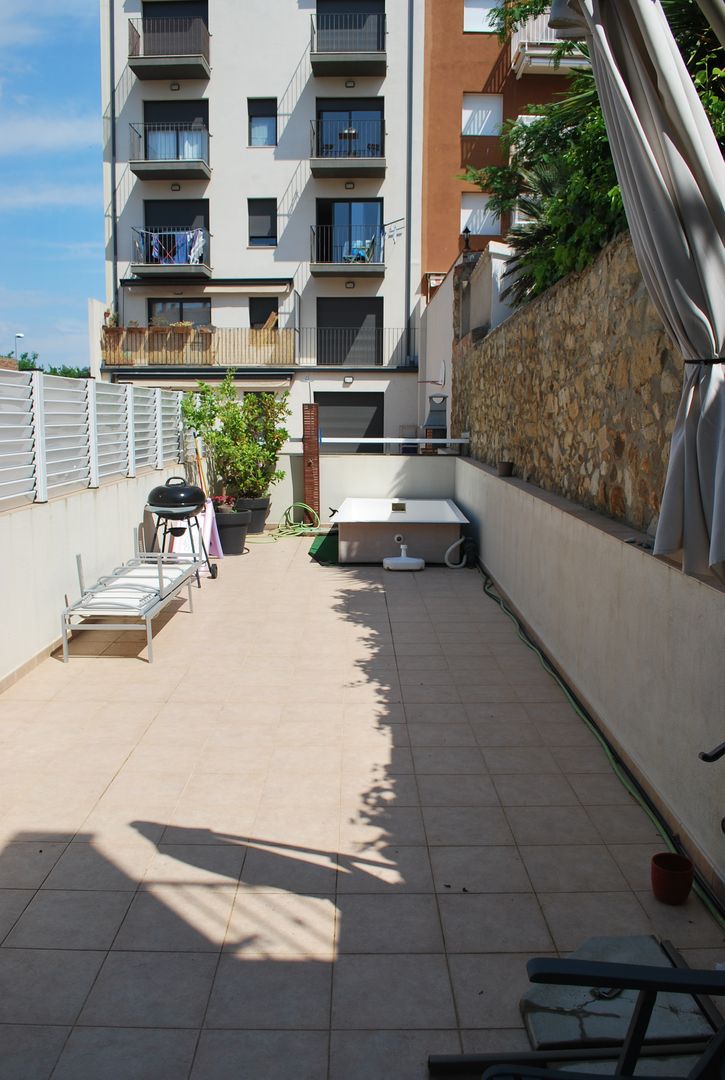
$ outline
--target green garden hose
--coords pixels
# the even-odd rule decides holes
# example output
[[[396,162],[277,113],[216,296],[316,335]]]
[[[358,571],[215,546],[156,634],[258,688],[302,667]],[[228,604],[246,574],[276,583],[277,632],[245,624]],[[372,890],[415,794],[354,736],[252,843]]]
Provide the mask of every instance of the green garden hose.
[[[246,543],[254,544],[274,543],[283,538],[315,535],[320,527],[320,518],[316,511],[303,502],[296,502],[287,507],[277,528],[257,537],[247,536]],[[312,517],[311,523],[301,522],[294,522],[293,517],[295,509],[301,509]]]
[[[671,834],[667,826],[640,787],[629,774],[596,724],[577,700],[565,682],[538,646],[530,639],[518,618],[494,589],[492,580],[482,568],[484,593],[498,605],[514,624],[520,639],[538,658],[543,668],[561,689],[575,713],[586,725],[597,740],[605,754],[614,774],[647,815],[670,851],[683,854],[681,848]],[[710,913],[721,927],[725,927],[725,914],[710,890],[696,872],[694,884],[694,890]]]

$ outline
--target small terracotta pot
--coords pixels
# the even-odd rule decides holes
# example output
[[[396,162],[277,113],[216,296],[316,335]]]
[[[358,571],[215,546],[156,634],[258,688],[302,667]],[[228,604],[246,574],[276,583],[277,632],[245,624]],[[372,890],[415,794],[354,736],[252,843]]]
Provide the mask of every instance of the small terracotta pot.
[[[685,856],[669,852],[662,852],[654,855],[651,862],[651,880],[652,890],[656,899],[663,903],[674,905],[679,905],[685,902],[691,890],[694,874],[693,864],[690,859]]]
[[[500,477],[511,477],[513,474],[514,462],[506,460],[502,460],[497,463],[497,475]]]

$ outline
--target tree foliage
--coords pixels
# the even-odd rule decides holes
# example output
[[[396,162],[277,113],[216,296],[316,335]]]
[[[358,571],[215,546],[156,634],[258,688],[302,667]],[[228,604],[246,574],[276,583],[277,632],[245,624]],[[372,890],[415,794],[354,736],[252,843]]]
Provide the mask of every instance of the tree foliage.
[[[18,371],[33,371],[38,370],[50,375],[71,378],[90,378],[90,368],[70,365],[64,365],[43,367],[39,362],[39,354],[35,352],[22,352],[18,358]],[[14,359],[14,352],[2,353],[3,358]]]
[[[278,456],[289,435],[282,425],[290,413],[287,403],[288,394],[278,398],[272,393],[248,393],[239,398],[234,380],[234,371],[230,370],[221,384],[215,387],[201,381],[196,392],[185,395],[181,405],[183,419],[188,428],[204,441],[213,489],[237,498],[262,498],[268,495],[270,487],[284,477],[284,472],[277,469]]]
[[[505,293],[514,304],[525,303],[571,271],[582,270],[627,224],[606,130],[591,70],[584,68],[572,73],[568,92],[550,105],[529,107],[536,120],[508,122],[501,135],[507,165],[467,170],[463,177],[489,194],[489,208],[505,217],[517,209],[525,218],[511,229],[505,239],[515,252],[506,272],[510,283]],[[725,91],[723,51],[695,0],[662,0],[665,11],[716,136],[725,143]],[[494,10],[496,27],[503,37],[549,7],[545,0],[509,0]],[[587,57],[585,46],[562,42],[557,55],[573,51]]]

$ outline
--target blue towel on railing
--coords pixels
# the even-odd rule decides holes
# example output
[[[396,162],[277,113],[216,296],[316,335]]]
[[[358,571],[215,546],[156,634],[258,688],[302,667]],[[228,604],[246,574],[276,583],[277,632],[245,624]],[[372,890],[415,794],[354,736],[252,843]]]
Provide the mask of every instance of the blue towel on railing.
[[[175,233],[175,249],[174,262],[177,264],[186,264],[189,262],[188,253],[188,235],[186,231],[179,231]]]

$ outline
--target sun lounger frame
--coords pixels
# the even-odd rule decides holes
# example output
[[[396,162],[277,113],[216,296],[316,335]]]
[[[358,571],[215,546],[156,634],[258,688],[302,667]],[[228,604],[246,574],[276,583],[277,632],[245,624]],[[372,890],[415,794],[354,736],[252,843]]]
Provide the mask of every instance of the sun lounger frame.
[[[189,610],[193,613],[192,582],[197,579],[200,560],[192,553],[157,553],[137,552],[136,556],[89,587],[85,587],[81,555],[76,557],[81,596],[75,603],[66,606],[62,613],[63,662],[69,662],[69,633],[75,630],[107,630],[128,631],[145,630],[149,663],[153,663],[152,620],[186,587],[188,592]],[[147,598],[124,607],[122,600],[113,600],[113,587],[123,582],[124,578],[128,580],[128,586],[147,590]],[[134,582],[134,570],[154,566],[157,570],[157,588]],[[88,602],[91,598],[100,599],[105,596],[109,598],[108,611],[90,609]],[[170,567],[183,567],[182,571],[175,580],[167,584],[164,580],[164,570]],[[105,620],[114,616],[139,620],[120,623],[93,620],[99,618]],[[84,620],[74,623],[74,619]]]

